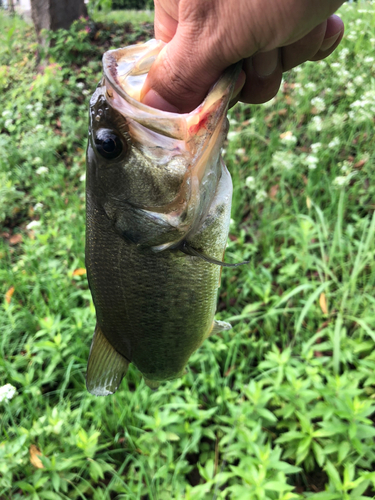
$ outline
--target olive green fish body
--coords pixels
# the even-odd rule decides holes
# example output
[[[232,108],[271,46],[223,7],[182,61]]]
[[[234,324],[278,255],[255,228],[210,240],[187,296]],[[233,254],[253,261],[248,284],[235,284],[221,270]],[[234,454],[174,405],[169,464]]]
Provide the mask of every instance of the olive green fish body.
[[[92,97],[90,105],[90,129],[87,156],[87,210],[86,263],[89,283],[97,315],[97,325],[88,363],[87,386],[92,394],[103,395],[115,392],[130,362],[140,370],[150,386],[181,376],[190,356],[211,333],[231,326],[214,320],[221,267],[196,256],[201,255],[216,262],[223,259],[229,227],[232,190],[231,178],[220,156],[220,151],[227,129],[225,116],[234,76],[228,77],[208,97],[197,112],[186,115],[177,115],[147,108],[125,92],[127,81],[119,82],[122,68],[129,68],[128,58],[141,53],[141,57],[130,62],[135,66],[150,65],[149,51],[160,52],[161,45],[153,41],[140,47],[112,51],[104,60],[105,77]],[[198,254],[188,255],[190,248]]]
[[[212,328],[216,306],[216,299],[220,276],[220,267],[187,255],[178,250],[169,250],[157,253],[148,247],[140,248],[123,238],[107,224],[107,216],[97,208],[91,207],[89,202],[88,212],[87,239],[95,242],[87,245],[86,259],[90,284],[97,313],[97,321],[104,335],[120,354],[135,364],[148,380],[162,380],[174,378],[182,372],[190,356],[201,344]],[[227,237],[227,227],[229,203],[216,208],[218,213],[213,213],[200,232],[195,235],[190,243],[218,260],[222,259]],[[225,174],[226,180],[231,179]]]

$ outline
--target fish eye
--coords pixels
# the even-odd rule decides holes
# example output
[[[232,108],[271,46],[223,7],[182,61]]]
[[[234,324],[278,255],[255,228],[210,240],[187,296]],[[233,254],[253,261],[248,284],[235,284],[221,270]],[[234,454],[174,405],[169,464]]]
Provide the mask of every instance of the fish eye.
[[[102,157],[106,159],[114,159],[120,156],[123,150],[124,146],[122,141],[116,133],[111,130],[107,129],[99,129],[96,135],[95,140],[95,145],[97,150]]]

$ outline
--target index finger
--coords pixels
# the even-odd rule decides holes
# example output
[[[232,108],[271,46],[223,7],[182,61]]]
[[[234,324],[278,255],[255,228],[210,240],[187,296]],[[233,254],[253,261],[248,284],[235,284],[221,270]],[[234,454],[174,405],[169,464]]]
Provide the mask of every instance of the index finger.
[[[159,0],[155,0],[155,15],[154,22],[155,38],[164,42],[167,43],[173,38],[177,29],[178,23],[178,6],[177,2],[173,2],[173,0],[167,4],[168,12],[161,4]]]

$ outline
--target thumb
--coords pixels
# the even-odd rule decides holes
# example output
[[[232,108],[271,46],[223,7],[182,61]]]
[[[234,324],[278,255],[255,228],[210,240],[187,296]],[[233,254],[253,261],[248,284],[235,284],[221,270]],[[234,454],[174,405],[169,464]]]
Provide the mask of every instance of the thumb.
[[[227,65],[224,61],[220,64],[219,58],[211,53],[209,58],[207,57],[208,51],[196,46],[187,36],[183,37],[178,28],[175,36],[162,50],[151,67],[142,91],[141,101],[146,105],[166,111],[182,113],[189,112],[196,108],[204,99],[212,85],[216,82],[220,75]]]

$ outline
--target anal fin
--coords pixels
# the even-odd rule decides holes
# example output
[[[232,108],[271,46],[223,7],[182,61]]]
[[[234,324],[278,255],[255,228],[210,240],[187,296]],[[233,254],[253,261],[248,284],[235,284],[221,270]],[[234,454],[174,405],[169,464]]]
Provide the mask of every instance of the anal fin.
[[[115,350],[106,338],[97,323],[91,346],[87,368],[86,381],[87,390],[92,394],[98,396],[104,396],[112,394],[118,389],[122,379],[126,373],[130,362]]]

